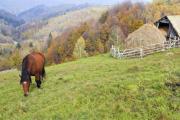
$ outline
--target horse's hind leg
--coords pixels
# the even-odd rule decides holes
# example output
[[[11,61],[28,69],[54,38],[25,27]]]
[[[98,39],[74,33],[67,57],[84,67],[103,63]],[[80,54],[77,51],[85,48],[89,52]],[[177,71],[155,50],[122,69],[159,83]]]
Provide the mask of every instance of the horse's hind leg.
[[[42,81],[44,77],[45,79],[46,75],[45,69],[44,66],[41,74],[42,79]]]
[[[41,86],[41,80],[40,75],[36,75],[35,78],[36,83],[38,88],[42,87]]]
[[[31,76],[30,75],[29,78],[31,84],[32,82]]]

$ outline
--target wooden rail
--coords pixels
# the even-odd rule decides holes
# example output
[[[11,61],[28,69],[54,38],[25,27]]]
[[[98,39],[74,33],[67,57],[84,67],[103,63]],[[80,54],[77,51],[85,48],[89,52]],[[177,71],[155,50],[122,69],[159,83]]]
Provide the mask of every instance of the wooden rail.
[[[158,52],[160,52],[164,51],[168,49],[179,47],[180,47],[180,38],[176,38],[178,39],[170,39],[167,41],[163,43],[160,43],[154,44],[140,48],[126,49],[122,51],[118,50],[120,49],[113,46],[112,47],[110,52],[113,57],[121,59],[122,58],[141,58],[148,55]]]

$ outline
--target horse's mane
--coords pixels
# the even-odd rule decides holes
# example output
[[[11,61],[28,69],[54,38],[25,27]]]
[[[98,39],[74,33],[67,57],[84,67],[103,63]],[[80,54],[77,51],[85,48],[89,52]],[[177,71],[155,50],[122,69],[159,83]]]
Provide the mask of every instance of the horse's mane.
[[[22,66],[21,78],[20,82],[21,84],[25,81],[30,81],[30,79],[29,74],[27,69],[28,65],[27,67],[28,63],[28,55],[23,59]]]

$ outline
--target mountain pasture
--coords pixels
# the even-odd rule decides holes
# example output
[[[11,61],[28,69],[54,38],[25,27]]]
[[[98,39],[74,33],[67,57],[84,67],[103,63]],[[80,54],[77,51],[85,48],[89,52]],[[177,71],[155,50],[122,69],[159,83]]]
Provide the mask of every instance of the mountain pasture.
[[[131,120],[131,119],[136,120],[178,120],[180,117],[179,110],[180,112],[180,88],[173,86],[166,86],[167,81],[169,83],[179,82],[180,76],[180,49],[174,49],[172,50],[155,54],[142,59],[126,59],[120,60],[111,58],[109,54],[100,55],[93,57],[80,59],[80,60],[52,66],[46,68],[47,76],[42,85],[42,89],[37,89],[35,83],[34,78],[30,91],[30,95],[24,98],[22,89],[19,83],[19,71],[14,70],[1,72],[0,75],[0,119],[29,120],[39,120],[46,119],[50,120],[69,119],[77,120],[86,119],[108,120],[112,119]]]

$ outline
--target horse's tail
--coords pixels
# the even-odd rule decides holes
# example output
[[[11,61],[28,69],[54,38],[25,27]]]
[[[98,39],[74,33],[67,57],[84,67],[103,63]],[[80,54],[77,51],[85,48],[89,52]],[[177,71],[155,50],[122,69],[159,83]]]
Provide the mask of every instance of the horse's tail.
[[[45,67],[46,61],[45,56],[41,53],[38,54],[41,55],[41,56],[44,60],[42,72],[42,76],[41,74],[42,78],[46,78],[46,74]]]
[[[46,76],[45,67],[43,67],[42,73],[42,77],[45,78]]]

